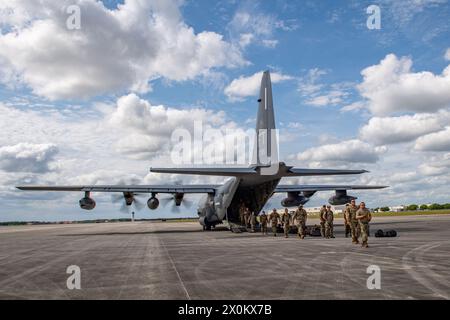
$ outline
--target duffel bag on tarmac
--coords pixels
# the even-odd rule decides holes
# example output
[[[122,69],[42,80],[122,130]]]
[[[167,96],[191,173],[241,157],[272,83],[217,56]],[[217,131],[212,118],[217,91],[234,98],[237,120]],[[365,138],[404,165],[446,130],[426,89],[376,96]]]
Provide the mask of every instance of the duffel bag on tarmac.
[[[375,237],[395,237],[397,236],[397,232],[394,230],[390,230],[384,231],[380,229],[375,233]]]

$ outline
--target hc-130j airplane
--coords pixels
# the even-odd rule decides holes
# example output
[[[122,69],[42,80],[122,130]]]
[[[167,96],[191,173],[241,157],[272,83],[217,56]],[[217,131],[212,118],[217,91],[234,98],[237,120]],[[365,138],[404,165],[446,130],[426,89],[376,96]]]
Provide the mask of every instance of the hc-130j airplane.
[[[271,134],[275,129],[275,124],[270,74],[267,70],[263,75],[261,83],[256,129],[255,147],[253,164],[248,167],[220,167],[216,168],[206,167],[180,168],[150,168],[150,172],[161,173],[219,176],[230,177],[223,185],[99,185],[69,186],[19,186],[18,189],[37,191],[74,191],[85,192],[84,196],[79,202],[81,208],[87,210],[93,210],[96,203],[91,197],[91,192],[114,192],[123,193],[125,204],[130,207],[135,200],[135,196],[139,194],[150,194],[147,204],[150,210],[156,210],[159,205],[158,194],[171,194],[176,206],[180,206],[183,200],[184,195],[188,193],[205,194],[199,203],[198,214],[200,223],[206,231],[227,219],[229,223],[239,223],[239,207],[244,203],[251,211],[259,212],[274,193],[287,193],[287,197],[281,201],[282,206],[291,207],[306,203],[318,191],[335,191],[335,195],[329,199],[329,204],[340,205],[347,203],[356,198],[347,194],[347,190],[370,189],[381,189],[387,186],[329,185],[278,185],[282,177],[340,175],[362,174],[369,171],[363,170],[312,169],[289,167],[284,162],[278,162],[278,143],[276,135]]]

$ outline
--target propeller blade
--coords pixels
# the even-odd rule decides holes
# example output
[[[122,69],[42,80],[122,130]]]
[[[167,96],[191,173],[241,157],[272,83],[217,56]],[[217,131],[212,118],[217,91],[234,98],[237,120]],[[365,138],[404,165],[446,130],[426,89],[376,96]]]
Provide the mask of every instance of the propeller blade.
[[[193,205],[194,204],[193,201],[192,201],[188,199],[183,199],[183,202],[182,202],[187,208],[191,208]]]
[[[177,207],[175,203],[173,203],[171,207],[171,211],[172,213],[176,213],[179,214],[180,212],[180,208],[178,205]]]
[[[144,207],[145,206],[141,201],[136,198],[135,197],[133,202],[135,207],[137,211],[141,211]]]
[[[127,206],[125,202],[124,202],[121,207],[120,210],[122,213],[126,213],[129,214],[129,206]]]
[[[122,194],[112,194],[111,197],[113,203],[117,203],[124,200],[124,198]]]

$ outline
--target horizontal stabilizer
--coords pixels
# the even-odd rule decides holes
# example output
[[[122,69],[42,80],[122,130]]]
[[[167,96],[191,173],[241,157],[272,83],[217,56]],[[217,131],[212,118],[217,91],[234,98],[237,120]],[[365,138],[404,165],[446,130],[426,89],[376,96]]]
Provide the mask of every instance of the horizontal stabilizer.
[[[274,192],[276,193],[289,192],[302,192],[329,191],[334,190],[332,191],[341,190],[366,190],[381,189],[389,187],[387,186],[363,185],[278,185]]]
[[[225,168],[227,167],[222,168],[218,167],[214,168],[202,167],[196,168],[150,168],[150,172],[159,173],[185,174],[201,175],[222,176],[235,176],[251,174],[257,174],[256,168],[252,167],[247,167]]]
[[[319,169],[297,168],[290,168],[287,173],[286,176],[312,176],[333,175],[344,175],[361,174],[366,173],[369,171],[363,170],[351,170],[329,169]]]

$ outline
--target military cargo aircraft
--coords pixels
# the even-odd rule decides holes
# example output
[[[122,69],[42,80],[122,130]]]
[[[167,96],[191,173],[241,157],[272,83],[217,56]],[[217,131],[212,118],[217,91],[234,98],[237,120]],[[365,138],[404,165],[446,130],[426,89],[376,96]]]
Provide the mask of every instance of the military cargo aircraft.
[[[17,189],[36,191],[73,191],[84,192],[84,197],[78,202],[81,208],[87,210],[94,210],[96,203],[90,195],[94,192],[111,192],[122,193],[126,205],[131,206],[136,200],[137,195],[150,194],[147,204],[149,209],[153,210],[157,209],[160,203],[158,194],[170,194],[175,206],[180,206],[186,193],[204,194],[198,206],[199,223],[203,226],[204,230],[208,230],[226,220],[230,223],[239,223],[239,208],[243,204],[253,212],[260,212],[271,196],[277,193],[286,193],[287,197],[281,201],[282,206],[291,207],[306,203],[317,191],[335,191],[335,195],[329,199],[329,204],[338,205],[347,203],[357,198],[347,194],[347,190],[374,189],[386,188],[386,186],[358,185],[279,185],[280,180],[285,177],[339,175],[349,175],[366,173],[366,170],[349,170],[297,168],[278,161],[278,140],[275,132],[275,122],[270,73],[267,71],[263,73],[258,101],[259,105],[256,128],[256,136],[252,164],[247,167],[222,167],[160,168],[150,168],[151,172],[160,173],[217,176],[230,177],[221,185],[210,184],[200,185],[94,185],[72,186],[18,186]]]

